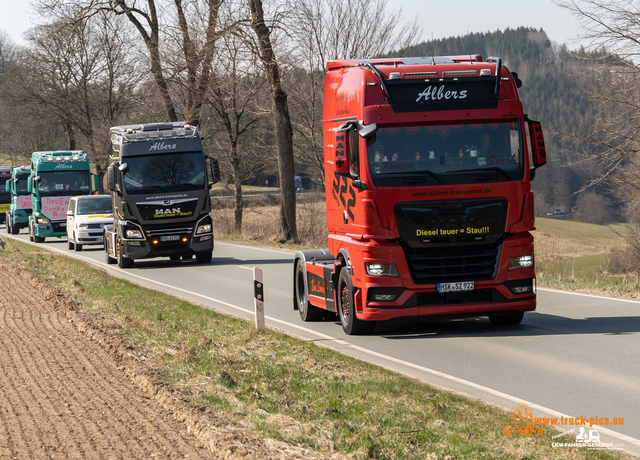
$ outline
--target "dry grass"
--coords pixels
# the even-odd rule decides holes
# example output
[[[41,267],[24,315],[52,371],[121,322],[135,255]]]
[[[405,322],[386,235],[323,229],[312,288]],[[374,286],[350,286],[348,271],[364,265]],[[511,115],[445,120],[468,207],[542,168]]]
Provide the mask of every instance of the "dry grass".
[[[218,200],[216,208],[213,212],[214,224],[216,237],[229,238],[239,238],[251,241],[282,242],[282,233],[280,229],[279,218],[280,209],[277,198],[272,195],[265,195],[246,200],[245,207],[243,211],[243,227],[240,235],[235,232],[233,204],[230,199],[224,200]],[[297,224],[299,244],[305,247],[324,248],[327,244],[328,233],[326,219],[325,197],[324,193],[310,193],[298,194],[297,205]]]

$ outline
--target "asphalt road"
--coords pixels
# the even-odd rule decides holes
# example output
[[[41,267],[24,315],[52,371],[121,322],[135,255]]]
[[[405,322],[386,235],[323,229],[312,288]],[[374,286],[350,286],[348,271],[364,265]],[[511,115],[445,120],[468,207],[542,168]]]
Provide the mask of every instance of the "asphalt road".
[[[538,289],[538,310],[526,314],[521,325],[497,329],[485,317],[459,320],[424,319],[396,320],[378,325],[371,336],[346,336],[336,319],[304,324],[292,307],[293,252],[243,246],[216,242],[213,261],[205,266],[192,262],[173,262],[163,259],[136,262],[134,268],[126,270],[105,263],[102,246],[89,247],[79,254],[66,249],[66,238],[46,240],[42,246],[87,260],[109,270],[116,276],[127,275],[132,281],[202,303],[242,317],[253,318],[253,266],[264,270],[266,324],[351,355],[420,379],[429,383],[463,393],[509,409],[524,401],[537,417],[585,417],[624,418],[624,425],[592,427],[599,431],[601,441],[622,444],[626,450],[640,455],[640,302],[543,289]],[[564,424],[562,428],[578,433],[579,425]],[[29,241],[24,231],[18,239]]]

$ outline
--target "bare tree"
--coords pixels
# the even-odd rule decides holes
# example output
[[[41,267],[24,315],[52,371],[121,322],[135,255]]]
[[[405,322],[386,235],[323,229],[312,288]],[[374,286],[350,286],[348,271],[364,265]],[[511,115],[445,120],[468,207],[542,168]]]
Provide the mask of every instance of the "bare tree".
[[[221,151],[229,164],[235,189],[234,227],[237,234],[242,232],[243,202],[242,185],[255,174],[258,163],[250,152],[257,150],[254,142],[242,142],[246,135],[253,131],[258,121],[269,115],[258,108],[256,102],[265,96],[266,77],[257,66],[253,54],[244,45],[243,41],[231,34],[220,38],[211,74],[211,84],[207,101],[216,115],[212,122],[224,128],[224,134],[213,138],[217,150]],[[209,131],[215,127],[202,126]],[[248,144],[254,144],[250,149]]]
[[[251,26],[255,34],[256,40],[253,45],[263,65],[270,85],[273,108],[273,118],[277,150],[279,179],[281,191],[280,220],[284,239],[297,241],[295,179],[295,174],[293,148],[293,133],[287,100],[287,95],[282,86],[279,63],[276,57],[271,38],[271,28],[266,24],[262,0],[247,0],[252,14]]]
[[[405,22],[402,18],[402,8],[391,9],[386,0],[357,0],[346,2],[339,0],[303,0],[296,3],[294,18],[288,28],[295,44],[293,56],[288,63],[289,67],[303,71],[288,71],[287,80],[290,90],[295,136],[297,160],[316,169],[321,175],[324,171],[324,155],[322,143],[322,96],[326,61],[334,59],[358,59],[377,58],[401,53],[416,43],[422,31],[415,20]]]

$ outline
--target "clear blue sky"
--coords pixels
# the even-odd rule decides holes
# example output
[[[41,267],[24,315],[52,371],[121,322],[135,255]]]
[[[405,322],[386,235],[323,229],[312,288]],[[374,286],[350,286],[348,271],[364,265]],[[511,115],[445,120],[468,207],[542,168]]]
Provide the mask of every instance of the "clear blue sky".
[[[574,17],[548,0],[523,1],[519,0],[451,0],[447,1],[419,0],[388,0],[388,6],[394,9],[402,5],[405,19],[417,16],[424,31],[424,39],[445,37],[464,35],[468,32],[485,32],[525,26],[544,29],[552,41],[569,44],[569,48],[578,48],[572,43],[579,33],[578,24]],[[0,17],[0,29],[8,33],[16,43],[24,43],[21,37],[23,32],[32,26],[28,12],[28,1],[2,0],[2,13]]]

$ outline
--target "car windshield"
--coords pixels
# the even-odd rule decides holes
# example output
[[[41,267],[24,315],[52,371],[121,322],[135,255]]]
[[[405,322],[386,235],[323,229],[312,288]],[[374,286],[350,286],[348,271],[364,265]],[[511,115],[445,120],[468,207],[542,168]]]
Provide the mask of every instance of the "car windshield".
[[[126,192],[130,195],[139,195],[151,193],[166,193],[195,190],[204,190],[206,182],[206,177],[202,152],[179,153],[156,155],[150,155],[127,157],[128,172],[124,178]]]
[[[477,181],[472,176],[484,173],[480,181],[486,180],[487,173],[501,181],[522,179],[523,174],[522,161],[522,141],[518,123],[514,120],[505,122],[433,125],[380,128],[367,150],[370,169],[375,185],[393,185],[385,182],[384,178],[395,178],[396,183],[401,176],[405,182],[407,177],[416,176],[425,178],[430,177],[434,183],[470,182]],[[470,176],[452,178],[454,176]]]
[[[90,188],[89,171],[54,171],[50,172],[39,172],[40,180],[38,184],[38,192],[42,196],[86,195],[90,193]]]
[[[106,195],[105,197],[85,199],[78,199],[77,208],[77,215],[98,214],[112,214],[111,197]]]
[[[20,196],[29,195],[28,188],[27,190],[29,174],[20,174],[16,176],[17,181],[15,184],[15,189],[16,195],[22,195]]]

